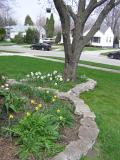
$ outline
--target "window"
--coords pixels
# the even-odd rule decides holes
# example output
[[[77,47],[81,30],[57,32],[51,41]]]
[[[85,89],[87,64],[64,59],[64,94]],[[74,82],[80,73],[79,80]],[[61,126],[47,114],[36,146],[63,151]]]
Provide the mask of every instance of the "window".
[[[110,36],[109,40],[110,44],[112,42],[112,38]]]
[[[93,37],[92,40],[92,42],[96,43],[100,43],[100,37]]]
[[[112,42],[112,38],[111,37],[107,37],[106,40],[107,43],[111,43]]]

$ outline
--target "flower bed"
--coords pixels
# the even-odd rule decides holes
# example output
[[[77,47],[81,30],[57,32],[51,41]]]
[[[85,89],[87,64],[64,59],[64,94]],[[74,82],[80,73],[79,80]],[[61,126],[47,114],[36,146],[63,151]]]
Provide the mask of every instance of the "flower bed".
[[[73,131],[75,126],[77,126],[77,118],[74,114],[74,110],[72,106],[67,102],[59,100],[54,92],[50,90],[41,90],[38,88],[29,85],[29,83],[24,84],[20,83],[10,85],[6,83],[6,78],[0,85],[0,122],[1,125],[0,130],[0,147],[0,155],[3,155],[0,158],[11,160],[15,159],[20,159],[24,160],[31,159],[44,159],[50,157],[52,157],[58,153],[64,150],[65,146],[69,143],[70,139],[70,135],[68,133],[70,130]],[[2,150],[8,145],[9,154]],[[77,128],[75,134],[71,132],[74,140],[74,135],[76,136]],[[63,81],[62,77],[59,77],[59,81],[62,82]]]

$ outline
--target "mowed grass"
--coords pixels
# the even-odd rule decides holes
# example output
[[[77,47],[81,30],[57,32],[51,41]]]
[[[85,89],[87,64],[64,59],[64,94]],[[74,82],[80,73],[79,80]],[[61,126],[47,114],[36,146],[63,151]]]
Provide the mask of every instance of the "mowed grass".
[[[85,46],[84,51],[96,51],[105,50],[105,48],[97,47],[86,47]],[[64,51],[64,46],[62,45],[54,45],[52,46],[53,50]]]
[[[120,160],[120,74],[110,73],[101,71],[93,70],[81,67],[79,67],[77,73],[78,76],[82,75],[80,74],[85,74],[89,77],[94,79],[97,80],[98,84],[95,90],[93,91],[87,92],[81,95],[80,97],[84,99],[86,103],[90,106],[91,110],[95,112],[96,116],[96,121],[98,126],[100,130],[100,133],[96,144],[94,148],[94,154],[84,159],[91,160]],[[33,58],[22,57],[16,56],[12,56],[14,57],[0,57],[0,72],[7,74],[10,78],[17,78],[19,74],[20,78],[21,77],[32,71],[34,71],[49,72],[54,70],[63,71],[63,64],[57,62],[53,62],[41,60]]]
[[[120,70],[120,66],[116,66],[99,63],[96,63],[88,61],[81,60],[80,59],[79,64],[83,64],[97,67],[105,68],[117,70]],[[65,58],[57,57],[53,57],[49,56],[45,57],[44,55],[45,58],[51,58],[61,60],[65,60]],[[39,57],[40,57],[40,56],[39,55]],[[44,56],[42,56],[42,57],[43,57]]]

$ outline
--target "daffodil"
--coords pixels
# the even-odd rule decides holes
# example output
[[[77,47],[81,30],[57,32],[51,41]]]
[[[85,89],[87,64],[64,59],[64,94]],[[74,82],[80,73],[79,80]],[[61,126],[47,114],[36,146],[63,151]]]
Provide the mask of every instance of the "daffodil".
[[[39,109],[38,105],[36,108],[35,106],[35,110],[38,111]]]
[[[49,94],[50,93],[47,89],[46,93]]]
[[[61,115],[59,118],[62,122],[63,118]]]
[[[26,113],[27,117],[28,117],[32,114],[29,112]]]
[[[13,119],[14,117],[11,113],[9,116],[9,119]]]
[[[53,84],[56,86],[57,86],[57,83]]]
[[[42,108],[42,104],[38,104],[37,106],[38,108]]]
[[[60,113],[60,109],[57,109],[57,113]]]
[[[53,97],[52,102],[55,102],[55,98],[54,99]]]
[[[35,104],[34,105],[37,103],[33,100],[31,100],[31,104]]]
[[[56,99],[57,97],[55,94],[54,98]]]

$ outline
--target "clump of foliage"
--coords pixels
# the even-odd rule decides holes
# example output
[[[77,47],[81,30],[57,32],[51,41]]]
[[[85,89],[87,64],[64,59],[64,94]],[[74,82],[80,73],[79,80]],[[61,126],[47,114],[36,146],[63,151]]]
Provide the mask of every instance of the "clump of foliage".
[[[49,151],[55,150],[56,143],[55,143],[58,139],[59,137],[58,128],[56,125],[55,118],[51,115],[48,114],[46,115],[42,113],[36,112],[34,112],[29,115],[24,117],[17,125],[12,128],[12,133],[13,131],[14,135],[18,136],[18,144],[22,144],[20,146],[19,154],[21,159],[26,160],[27,160],[30,155],[33,155],[35,159],[45,158],[47,154],[48,150]]]
[[[11,39],[11,42],[19,44],[23,44],[24,42],[24,35],[23,37],[22,33],[18,33],[20,34],[16,35],[14,39]]]
[[[36,29],[32,29],[30,28],[26,31],[25,42],[26,43],[30,44],[34,43],[38,43],[39,41],[39,33]]]
[[[2,111],[8,114],[10,112],[17,112],[20,108],[25,102],[25,99],[19,97],[15,94],[10,91],[9,90],[8,85],[6,88],[2,89],[0,89],[0,98],[1,96],[4,100],[4,103],[2,105]]]
[[[5,38],[6,32],[4,28],[0,28],[0,41],[3,41]]]
[[[55,42],[57,45],[61,40],[61,32],[58,32],[56,37]]]

